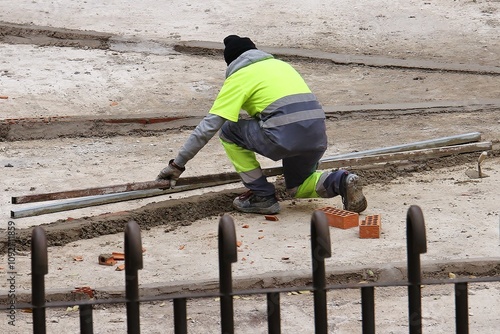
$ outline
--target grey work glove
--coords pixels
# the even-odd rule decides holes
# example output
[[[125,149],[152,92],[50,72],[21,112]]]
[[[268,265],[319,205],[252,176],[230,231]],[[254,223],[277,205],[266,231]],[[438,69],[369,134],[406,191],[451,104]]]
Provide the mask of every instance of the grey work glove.
[[[169,161],[169,165],[162,170],[161,171],[157,177],[156,181],[163,180],[169,180],[170,182],[170,188],[174,188],[178,179],[179,179],[180,175],[185,171],[185,167],[182,167],[182,168],[174,163],[174,159],[173,159]]]

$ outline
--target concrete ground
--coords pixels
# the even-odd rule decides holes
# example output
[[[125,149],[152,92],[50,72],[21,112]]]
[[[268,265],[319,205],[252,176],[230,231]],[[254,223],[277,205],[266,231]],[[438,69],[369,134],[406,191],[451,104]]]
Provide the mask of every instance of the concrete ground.
[[[241,185],[237,184],[17,219],[10,218],[10,211],[34,205],[12,205],[11,196],[69,190],[152,180],[188,137],[194,125],[157,126],[103,125],[100,119],[159,117],[202,117],[210,107],[224,78],[225,65],[220,55],[220,42],[226,35],[235,33],[251,37],[259,47],[280,53],[298,69],[328,111],[329,148],[325,156],[378,148],[472,132],[481,132],[481,140],[493,143],[482,168],[487,178],[471,179],[466,173],[476,168],[478,153],[421,161],[398,161],[370,166],[346,166],[362,176],[369,206],[362,216],[381,214],[383,227],[380,239],[359,239],[357,229],[330,229],[333,255],[326,263],[332,285],[339,279],[388,281],[405,279],[406,212],[411,204],[421,206],[426,220],[427,253],[421,256],[426,278],[438,278],[498,275],[500,259],[499,210],[500,159],[499,66],[500,3],[496,1],[418,1],[326,2],[273,1],[253,2],[219,1],[190,2],[182,1],[129,3],[125,1],[53,1],[49,4],[33,1],[3,0],[0,18],[0,165],[2,169],[1,228],[15,223],[18,240],[16,258],[16,296],[21,300],[29,298],[31,277],[29,245],[24,238],[33,226],[41,225],[59,238],[50,242],[46,292],[51,300],[67,299],[75,286],[91,286],[102,298],[123,294],[124,273],[97,263],[98,254],[123,250],[123,220],[134,216],[141,225],[145,268],[140,272],[141,296],[152,296],[186,289],[199,290],[214,289],[217,276],[217,226],[220,215],[228,212],[235,220],[238,240],[242,243],[233,270],[235,288],[290,286],[290,278],[300,278],[305,285],[310,276],[310,218],[313,210],[327,206],[341,207],[340,199],[283,200],[278,222],[265,221],[262,216],[236,214],[224,194],[241,191]],[[499,283],[470,284],[469,317],[471,333],[496,333],[500,324]],[[425,285],[423,292],[424,331],[445,334],[454,331],[453,285]],[[376,331],[383,333],[408,333],[406,288],[377,288]],[[330,332],[360,333],[359,290],[334,290],[328,298]],[[288,333],[313,333],[312,294],[282,295],[282,331]],[[235,300],[236,332],[266,333],[264,296],[244,296]],[[184,177],[233,171],[215,137],[188,165]],[[188,316],[190,333],[220,333],[217,299],[189,301]],[[169,333],[172,322],[171,302],[144,303],[140,308],[143,333]],[[94,332],[107,333],[127,330],[123,307],[101,305],[94,310]],[[47,332],[74,332],[78,326],[78,313],[64,308],[48,310]],[[17,310],[15,327],[0,320],[0,332],[23,333],[31,331],[31,314]],[[0,259],[0,283],[4,300],[9,272],[5,246]],[[276,167],[277,163],[262,158],[263,167]],[[202,41],[203,49],[185,48],[196,43]],[[300,58],[306,50],[319,57]],[[73,227],[87,224],[90,228]]]

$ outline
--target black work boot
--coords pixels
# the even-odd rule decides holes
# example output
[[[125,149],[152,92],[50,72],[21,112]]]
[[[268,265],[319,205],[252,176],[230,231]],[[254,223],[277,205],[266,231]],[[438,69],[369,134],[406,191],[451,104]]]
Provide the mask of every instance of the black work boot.
[[[268,196],[264,197],[253,194],[252,191],[247,191],[247,192],[235,198],[233,202],[233,206],[236,210],[247,213],[270,214],[277,214],[280,210],[280,206],[275,196],[275,195]]]
[[[340,185],[340,194],[342,197],[342,201],[344,206],[344,210],[359,213],[363,212],[367,207],[367,201],[362,191],[362,187],[360,183],[359,176],[352,173],[348,173],[347,175],[343,176]]]

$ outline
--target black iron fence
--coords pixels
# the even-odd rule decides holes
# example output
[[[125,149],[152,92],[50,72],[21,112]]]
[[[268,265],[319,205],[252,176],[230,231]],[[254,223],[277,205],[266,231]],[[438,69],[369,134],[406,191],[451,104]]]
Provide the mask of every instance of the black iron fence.
[[[472,282],[499,282],[500,277],[466,278],[447,280],[422,280],[420,260],[420,255],[426,252],[426,236],[424,219],[421,209],[417,206],[411,206],[407,213],[407,281],[372,283],[327,285],[325,266],[325,259],[332,256],[329,226],[324,213],[318,210],[313,213],[311,223],[312,286],[304,287],[260,289],[245,291],[233,291],[232,264],[237,261],[237,242],[234,222],[228,214],[220,218],[218,230],[219,266],[219,291],[214,293],[186,293],[174,295],[162,295],[151,297],[140,297],[139,290],[138,271],[143,268],[143,253],[140,228],[136,222],[129,222],[125,229],[125,297],[105,300],[93,300],[65,302],[46,302],[44,277],[48,272],[48,252],[45,231],[40,227],[34,227],[32,234],[32,300],[30,304],[21,304],[16,307],[32,309],[33,334],[46,334],[46,309],[79,305],[80,333],[93,333],[93,306],[103,304],[125,304],[127,316],[127,333],[140,333],[140,303],[156,301],[173,301],[173,327],[176,334],[188,333],[187,300],[201,298],[220,298],[220,319],[221,333],[234,333],[234,318],[233,297],[244,295],[265,295],[267,299],[267,320],[269,333],[281,333],[280,295],[293,291],[312,291],[314,300],[314,325],[315,333],[328,333],[327,291],[342,289],[360,289],[361,297],[362,334],[375,333],[375,289],[385,287],[406,286],[408,290],[408,329],[410,334],[422,333],[421,285],[440,284],[455,284],[455,321],[456,333],[469,333],[468,284]],[[0,305],[0,309],[8,311],[8,305]]]

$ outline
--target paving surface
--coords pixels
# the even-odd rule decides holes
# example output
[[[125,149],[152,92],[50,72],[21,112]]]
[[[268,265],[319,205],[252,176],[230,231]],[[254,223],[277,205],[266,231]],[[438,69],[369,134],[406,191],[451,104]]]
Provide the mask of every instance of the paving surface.
[[[422,257],[426,277],[437,278],[498,275],[500,256],[498,191],[500,180],[499,55],[500,2],[496,1],[376,1],[355,5],[351,1],[275,2],[205,1],[197,4],[183,1],[130,3],[123,1],[54,1],[49,4],[33,1],[3,0],[0,16],[0,159],[3,191],[0,195],[3,228],[14,221],[19,242],[16,257],[16,292],[20,301],[30,295],[30,258],[25,237],[34,225],[42,225],[55,236],[49,249],[49,273],[46,277],[47,296],[53,299],[66,299],[75,286],[92,286],[102,298],[123,294],[124,273],[97,263],[98,254],[123,250],[123,223],[134,214],[141,225],[145,268],[140,272],[141,294],[147,296],[186,289],[202,290],[217,287],[217,226],[220,215],[228,212],[235,220],[238,240],[242,242],[234,268],[235,288],[289,286],[292,277],[307,285],[310,270],[310,218],[313,211],[326,206],[341,208],[340,200],[283,200],[278,222],[265,221],[262,216],[237,214],[230,207],[231,196],[242,190],[239,184],[11,220],[10,211],[21,207],[10,202],[13,196],[152,180],[183,143],[198,119],[207,112],[223,80],[225,67],[220,54],[221,40],[232,32],[251,37],[258,45],[290,61],[305,78],[328,112],[329,148],[325,156],[377,148],[479,131],[482,139],[494,145],[482,167],[488,178],[472,179],[466,173],[475,169],[479,153],[420,161],[399,161],[384,165],[350,167],[364,179],[369,206],[361,218],[380,213],[383,227],[379,239],[359,239],[357,229],[330,229],[334,257],[326,261],[332,284],[347,278],[354,283],[368,278],[383,281],[404,279],[406,250],[405,217],[409,205],[420,205],[426,220],[428,250]],[[469,316],[471,333],[496,333],[500,323],[500,286],[496,283],[470,284]],[[453,286],[426,286],[423,291],[424,331],[445,334],[454,331]],[[378,333],[407,333],[407,297],[404,287],[376,290]],[[330,332],[360,333],[359,290],[333,290],[328,298]],[[287,333],[312,333],[312,294],[283,295],[282,330]],[[265,304],[262,296],[243,296],[235,301],[236,332],[266,333]],[[217,299],[189,301],[188,318],[190,333],[220,333]],[[233,171],[215,137],[189,165],[185,177]],[[143,333],[166,333],[173,320],[169,301],[142,304]],[[96,333],[110,333],[127,329],[123,308],[99,305],[94,311]],[[62,308],[48,311],[47,332],[74,332],[78,325],[77,312]],[[14,327],[0,320],[0,332],[23,333],[31,331],[31,314],[18,310]],[[3,251],[0,260],[0,287],[7,289],[7,257]],[[127,122],[118,124],[102,120],[172,119],[176,121],[155,123]],[[262,167],[276,167],[276,163],[262,158]]]

